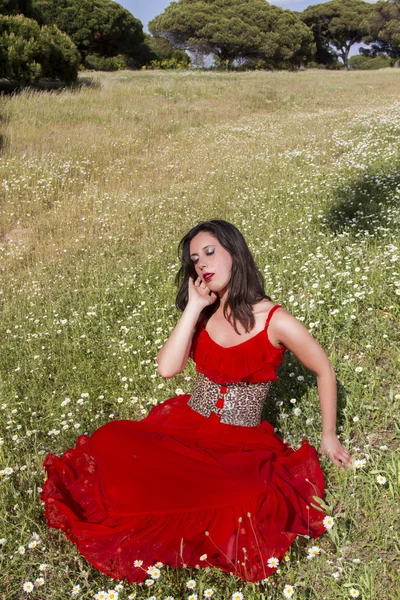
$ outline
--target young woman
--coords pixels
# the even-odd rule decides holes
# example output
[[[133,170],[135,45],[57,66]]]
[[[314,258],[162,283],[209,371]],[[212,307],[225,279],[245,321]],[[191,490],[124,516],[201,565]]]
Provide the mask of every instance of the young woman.
[[[61,459],[49,453],[44,463],[48,476],[42,492],[48,526],[60,528],[94,566],[114,578],[141,583],[151,572],[150,566],[165,564],[175,567],[215,567],[249,581],[258,581],[271,575],[297,535],[318,538],[325,530],[323,510],[318,510],[318,499],[324,497],[324,478],[316,450],[306,439],[296,452],[275,433],[271,424],[261,418],[266,395],[287,349],[316,374],[322,415],[322,435],[320,451],[342,470],[351,466],[351,456],[336,437],[336,383],[334,371],[326,354],[301,323],[265,294],[262,277],[241,233],[230,223],[218,219],[198,224],[180,242],[182,265],[177,277],[179,288],[176,304],[183,314],[157,357],[159,373],[164,377],[172,377],[183,370],[190,356],[196,364],[197,376],[191,395],[185,394],[168,399],[156,406],[140,421],[123,420],[106,423],[90,436],[79,436],[76,447],[67,451]]]

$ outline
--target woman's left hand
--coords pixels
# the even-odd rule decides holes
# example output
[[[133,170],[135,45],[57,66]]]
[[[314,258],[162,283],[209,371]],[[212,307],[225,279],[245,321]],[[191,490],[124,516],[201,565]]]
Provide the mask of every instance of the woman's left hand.
[[[329,457],[331,461],[343,471],[347,470],[342,466],[345,465],[353,469],[354,469],[351,460],[351,456],[348,450],[343,447],[338,438],[335,434],[322,434],[321,444],[320,449],[320,453],[325,455]]]

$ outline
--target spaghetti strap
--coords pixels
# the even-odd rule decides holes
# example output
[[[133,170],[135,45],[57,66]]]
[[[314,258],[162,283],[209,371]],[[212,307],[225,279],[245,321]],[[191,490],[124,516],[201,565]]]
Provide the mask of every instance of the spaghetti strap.
[[[273,313],[274,313],[275,310],[282,307],[281,305],[276,305],[269,311],[265,326],[265,329],[267,329]]]

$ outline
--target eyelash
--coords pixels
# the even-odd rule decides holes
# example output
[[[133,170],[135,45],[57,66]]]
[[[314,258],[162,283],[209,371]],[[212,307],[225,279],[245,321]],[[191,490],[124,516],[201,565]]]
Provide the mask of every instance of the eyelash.
[[[207,257],[208,256],[209,256],[215,253],[215,249],[212,249],[206,252]],[[194,260],[193,259],[193,264],[196,265],[199,259],[198,258]]]

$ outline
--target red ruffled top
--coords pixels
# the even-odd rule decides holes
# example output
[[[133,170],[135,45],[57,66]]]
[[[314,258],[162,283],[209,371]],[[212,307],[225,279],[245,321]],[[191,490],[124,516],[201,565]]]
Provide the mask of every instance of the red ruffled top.
[[[241,382],[261,382],[278,380],[276,370],[282,362],[286,346],[276,347],[270,342],[267,331],[269,323],[273,314],[282,305],[275,305],[269,312],[264,329],[252,337],[237,345],[229,347],[223,347],[212,340],[206,329],[206,323],[204,319],[199,323],[193,338],[191,350],[191,358],[195,361],[197,371],[216,383],[221,384]]]

